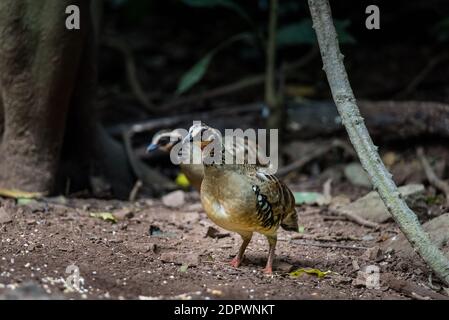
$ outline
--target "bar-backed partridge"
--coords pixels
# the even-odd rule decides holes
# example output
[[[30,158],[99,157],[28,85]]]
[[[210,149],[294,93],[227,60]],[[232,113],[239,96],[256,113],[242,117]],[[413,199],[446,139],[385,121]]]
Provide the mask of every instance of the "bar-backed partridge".
[[[221,163],[206,164],[205,158],[209,152],[207,146],[212,142],[217,140],[217,130],[202,124],[191,126],[188,136],[183,140],[184,144],[200,140],[200,144],[203,151],[204,171],[204,177],[201,187],[201,202],[209,218],[218,225],[228,230],[239,233],[243,240],[238,253],[231,263],[235,268],[239,266],[243,258],[245,250],[255,232],[265,235],[269,243],[269,251],[267,263],[264,272],[271,273],[277,239],[277,231],[280,226],[286,230],[293,231],[298,231],[297,214],[295,208],[295,202],[292,193],[286,185],[273,175],[265,173],[263,169],[255,165],[245,164],[224,164],[224,159],[227,152],[221,141]]]
[[[228,148],[229,153],[233,155],[237,158],[242,156],[243,161],[248,161],[248,159],[253,159],[260,167],[268,167],[270,164],[267,157],[263,153],[259,152],[255,141],[247,140],[237,135]],[[163,130],[156,133],[153,137],[151,143],[146,150],[150,152],[158,149],[169,154],[174,146],[182,141],[185,135],[182,129],[176,129],[172,131]],[[180,167],[181,171],[185,174],[190,183],[196,190],[200,191],[201,185],[204,175],[204,171],[203,164],[197,164],[181,162]],[[201,162],[201,149],[199,144],[194,143],[188,148],[185,147],[183,157],[192,160],[196,158]],[[218,129],[215,133],[219,133]],[[192,153],[194,156],[190,157]]]
[[[165,152],[169,153],[175,145],[181,142],[183,138],[182,131],[178,129],[171,131],[161,131],[157,133],[153,136],[151,144],[148,146],[147,151],[152,151],[158,149]],[[203,179],[204,173],[204,169],[202,164],[180,163],[180,168],[182,172],[187,178],[192,186],[198,191],[200,191],[201,183]],[[196,144],[192,144],[190,149],[186,149],[189,154],[186,153],[185,156],[190,157],[190,151],[194,153],[198,152],[198,157],[201,158],[201,150]]]

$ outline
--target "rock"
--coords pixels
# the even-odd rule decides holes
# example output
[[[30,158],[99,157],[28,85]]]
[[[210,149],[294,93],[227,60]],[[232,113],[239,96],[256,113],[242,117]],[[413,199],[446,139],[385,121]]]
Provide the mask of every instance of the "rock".
[[[200,219],[199,213],[197,212],[186,212],[181,215],[181,221],[186,224],[193,224],[197,223]]]
[[[148,243],[137,243],[131,242],[126,244],[126,247],[130,250],[135,253],[146,253],[152,251],[153,251],[154,244]]]
[[[190,204],[192,205],[187,206],[186,210],[188,211],[192,211],[201,212],[203,211],[203,207],[202,207],[201,203],[193,203],[195,204]]]
[[[50,294],[45,291],[39,284],[35,282],[30,281],[24,283],[20,285],[14,289],[9,289],[4,292],[0,295],[0,300],[59,300],[66,298],[58,294]]]
[[[173,208],[178,208],[184,205],[185,203],[185,194],[183,191],[179,190],[178,191],[174,191],[170,193],[169,193],[162,197],[162,202],[166,207]]]
[[[366,260],[373,261],[380,261],[382,258],[382,253],[381,249],[377,246],[373,246],[375,247],[369,248],[362,254],[362,258]]]
[[[200,262],[199,255],[198,255],[194,253],[186,253],[170,252],[166,252],[161,254],[160,259],[162,262],[169,263],[173,263],[179,265],[197,266]]]
[[[276,264],[275,265],[275,270],[285,273],[288,273],[292,271],[293,267],[294,266],[286,262],[282,261],[281,261]]]
[[[206,233],[205,237],[209,237],[218,239],[230,236],[230,234],[228,233],[223,233],[217,229],[211,226],[209,226]]]
[[[134,214],[131,209],[127,208],[123,208],[113,212],[113,216],[118,220],[123,220],[131,218],[135,215]]]
[[[369,265],[371,266],[366,266],[361,269],[361,270],[357,272],[357,278],[353,280],[352,284],[356,287],[365,287],[369,289],[380,289],[380,275],[379,271],[380,271],[378,267],[373,265]]]
[[[341,208],[357,215],[367,220],[378,223],[382,223],[392,218],[383,202],[376,191],[372,191],[361,198]],[[406,202],[412,208],[417,199],[423,196],[424,192],[424,186],[420,184],[410,184],[399,188],[399,191]]]
[[[360,186],[364,187],[371,188],[371,183],[368,176],[362,166],[357,162],[354,162],[349,164],[344,168],[344,172],[346,179],[356,186]]]
[[[12,221],[12,219],[9,213],[2,207],[0,207],[0,224],[8,223]]]
[[[164,233],[163,232],[159,227],[154,225],[150,225],[149,230],[148,232],[150,236],[160,236]]]
[[[449,258],[449,231],[449,213],[446,213],[427,222],[423,224],[424,231],[428,233],[433,243],[437,245],[441,249],[445,255]],[[421,259],[419,259],[417,253],[415,253],[410,244],[403,234],[401,233],[386,241],[382,246],[382,249],[387,252],[391,252],[394,251],[398,256],[403,258],[407,258],[414,262],[421,263]]]

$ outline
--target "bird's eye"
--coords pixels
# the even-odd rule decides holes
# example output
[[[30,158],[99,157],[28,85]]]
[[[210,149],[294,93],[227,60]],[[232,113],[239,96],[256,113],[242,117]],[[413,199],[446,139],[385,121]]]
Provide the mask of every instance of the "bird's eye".
[[[170,144],[170,138],[168,137],[162,137],[159,141],[159,143],[158,144],[162,146],[164,146],[168,144],[169,142]]]

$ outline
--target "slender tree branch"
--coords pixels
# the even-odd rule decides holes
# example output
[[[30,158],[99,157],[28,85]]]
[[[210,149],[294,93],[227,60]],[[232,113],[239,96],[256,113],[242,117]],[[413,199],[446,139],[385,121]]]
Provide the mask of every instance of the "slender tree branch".
[[[444,193],[446,197],[446,204],[449,208],[449,184],[442,180],[437,176],[435,172],[432,168],[424,153],[424,151],[422,147],[418,147],[416,152],[419,159],[426,175],[428,182],[438,189]]]
[[[270,13],[268,31],[268,38],[266,56],[266,65],[265,88],[265,100],[270,108],[275,108],[277,103],[276,91],[275,86],[275,72],[276,50],[276,40],[277,24],[278,4],[278,0],[270,0]]]
[[[132,52],[128,45],[124,41],[110,37],[105,39],[104,44],[110,47],[115,49],[122,54],[124,59],[126,72],[127,80],[132,91],[137,100],[150,112],[155,112],[156,110],[154,106],[150,101],[145,92],[138,78],[136,65],[134,59]]]
[[[389,211],[412,246],[440,279],[449,285],[449,261],[431,240],[428,234],[424,232],[414,212],[410,209],[402,198],[397,188],[385,166],[382,162],[368,132],[363,119],[360,114],[343,62],[343,56],[340,52],[339,46],[328,0],[308,0],[309,6],[323,61],[324,67],[334,100],[350,139],[360,159],[362,165],[368,174],[374,188],[379,194]]]
[[[187,96],[181,96],[165,103],[158,107],[158,111],[165,111],[172,108],[186,106],[206,100],[234,93],[251,87],[260,86],[265,82],[266,74],[256,74],[242,79],[232,83],[217,87],[201,93],[194,94]],[[284,70],[285,74],[287,75],[306,65],[314,59],[319,51],[314,46],[311,50],[298,60],[290,63],[285,63]]]

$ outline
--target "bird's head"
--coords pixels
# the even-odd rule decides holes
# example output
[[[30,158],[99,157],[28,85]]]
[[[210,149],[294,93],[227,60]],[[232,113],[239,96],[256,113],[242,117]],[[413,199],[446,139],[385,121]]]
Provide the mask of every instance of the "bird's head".
[[[183,143],[198,143],[202,151],[203,149],[211,143],[215,141],[219,141],[221,139],[221,135],[219,131],[203,123],[198,123],[191,126],[186,137],[183,139]]]
[[[151,143],[147,148],[147,152],[150,152],[158,149],[163,151],[166,152],[170,152],[174,145],[178,143],[183,140],[183,136],[180,131],[180,130],[176,129],[177,130],[169,131],[166,130],[160,131],[153,136]]]

